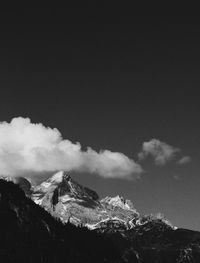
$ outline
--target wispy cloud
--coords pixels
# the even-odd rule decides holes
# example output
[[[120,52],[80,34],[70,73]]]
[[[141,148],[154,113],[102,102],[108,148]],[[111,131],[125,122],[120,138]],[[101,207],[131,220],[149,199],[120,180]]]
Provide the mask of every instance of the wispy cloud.
[[[164,165],[171,160],[173,160],[178,152],[180,152],[180,149],[172,146],[168,144],[157,139],[151,139],[150,141],[146,142],[143,143],[141,152],[138,155],[140,160],[142,160],[149,156],[151,156],[153,159],[156,165]]]
[[[140,165],[122,153],[118,152],[112,152],[109,150],[102,150],[98,152],[89,147],[86,151],[82,151],[80,143],[74,143],[67,139],[63,139],[61,134],[55,127],[54,129],[47,127],[40,123],[38,124],[31,123],[29,118],[17,117],[19,118],[13,118],[10,123],[6,122],[0,122],[0,174],[15,176],[24,173],[28,173],[33,174],[39,172],[52,172],[60,170],[94,173],[106,178],[137,178],[142,171],[142,169]]]
[[[182,165],[184,165],[190,163],[192,159],[191,158],[190,156],[185,156],[183,157],[177,161],[177,164]]]

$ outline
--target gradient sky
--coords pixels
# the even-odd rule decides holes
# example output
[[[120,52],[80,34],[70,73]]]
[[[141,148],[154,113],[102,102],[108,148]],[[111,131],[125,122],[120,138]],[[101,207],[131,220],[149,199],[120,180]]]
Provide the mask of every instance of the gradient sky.
[[[0,121],[9,121],[14,117],[22,116],[31,118],[32,122],[40,122],[47,126],[58,128],[64,137],[74,142],[79,141],[83,147],[90,146],[96,150],[107,149],[123,153],[137,161],[137,155],[141,150],[143,142],[156,138],[168,144],[181,149],[180,156],[190,156],[192,161],[184,165],[177,165],[174,160],[161,166],[155,165],[151,157],[144,159],[141,164],[145,171],[137,181],[118,179],[104,179],[96,175],[84,174],[72,174],[79,182],[96,190],[102,198],[106,195],[113,196],[118,194],[132,200],[139,212],[144,213],[151,213],[162,212],[174,225],[192,229],[200,230],[200,175],[200,156],[199,152],[200,138],[200,126],[199,122],[200,102],[199,90],[200,82],[200,26],[198,18],[186,16],[135,16],[129,11],[129,7],[111,9],[107,6],[101,7],[90,6],[83,8],[60,9],[56,8],[26,8],[19,11],[0,11]]]

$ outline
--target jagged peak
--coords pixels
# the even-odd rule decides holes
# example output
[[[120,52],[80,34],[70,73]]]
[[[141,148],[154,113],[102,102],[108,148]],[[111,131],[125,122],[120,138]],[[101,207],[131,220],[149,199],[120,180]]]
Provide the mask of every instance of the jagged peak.
[[[67,172],[63,171],[58,171],[60,172],[57,172],[50,177],[46,180],[42,182],[42,183],[35,187],[35,189],[39,189],[44,191],[49,189],[49,187],[52,188],[52,187],[56,187],[61,184],[61,183],[65,181],[66,182],[72,180],[70,176]]]
[[[64,171],[60,171],[56,173],[51,177],[50,176],[49,181],[53,183],[58,183],[58,184],[65,180],[66,181],[72,180],[71,179],[70,175],[66,172]]]
[[[73,197],[77,199],[84,200],[89,199],[95,201],[97,201],[99,198],[96,192],[88,188],[81,185],[72,179],[70,175],[67,172],[63,171],[59,171],[42,183],[34,188],[34,196],[39,194],[41,199],[46,193],[51,193],[55,191],[55,189],[58,189],[58,193],[60,197],[63,196],[69,195],[71,199]],[[62,199],[65,200],[65,199],[66,198]]]
[[[130,200],[126,199],[125,199],[121,196],[118,195],[114,197],[108,197],[108,196],[102,199],[101,202],[101,203],[105,203],[109,205],[111,205],[115,207],[119,207],[126,210],[131,210],[137,213],[136,209],[134,208],[133,204]]]

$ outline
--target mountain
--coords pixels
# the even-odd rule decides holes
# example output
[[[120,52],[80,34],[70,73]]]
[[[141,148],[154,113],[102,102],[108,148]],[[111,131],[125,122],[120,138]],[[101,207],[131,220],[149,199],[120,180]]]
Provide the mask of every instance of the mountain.
[[[100,263],[105,262],[121,262],[121,256],[119,250],[109,238],[85,228],[79,228],[69,223],[64,225],[58,220],[54,218],[46,211],[41,207],[33,202],[30,198],[26,196],[23,190],[17,185],[12,182],[0,180],[0,262],[5,263],[55,263],[62,262],[91,263],[96,262]]]
[[[31,196],[35,203],[39,204],[43,207],[55,217],[57,217],[65,223],[69,221],[77,225],[82,225],[86,226],[91,229],[97,228],[99,223],[104,222],[110,220],[117,220],[123,222],[123,224],[129,224],[130,220],[138,218],[139,214],[138,214],[130,200],[126,200],[121,197],[117,196],[113,198],[109,197],[99,200],[98,194],[94,191],[86,187],[82,186],[76,182],[66,173],[61,171],[57,173],[50,178],[46,181],[37,186],[32,188],[32,194]]]
[[[74,181],[70,176],[63,172],[59,172],[38,186],[30,188],[30,185],[25,178],[15,179],[15,183],[3,180],[0,181],[0,262],[45,262],[49,263],[54,262],[83,262],[132,263],[200,263],[200,232],[184,229],[180,229],[173,226],[168,220],[158,216],[141,216],[135,209],[131,202],[118,196],[114,197],[107,197],[100,200],[97,194],[92,190],[82,186]]]
[[[40,185],[32,189],[32,199],[43,207],[55,217],[60,219],[65,223],[69,221],[75,225],[84,226],[97,232],[109,237],[116,246],[121,248],[122,254],[125,261],[132,257],[137,258],[138,262],[200,262],[199,258],[200,248],[200,233],[182,229],[178,229],[174,226],[166,219],[159,216],[141,216],[134,207],[131,201],[119,196],[113,197],[106,197],[100,200],[97,193],[90,189],[82,186],[76,182],[67,174],[61,171],[57,173]]]

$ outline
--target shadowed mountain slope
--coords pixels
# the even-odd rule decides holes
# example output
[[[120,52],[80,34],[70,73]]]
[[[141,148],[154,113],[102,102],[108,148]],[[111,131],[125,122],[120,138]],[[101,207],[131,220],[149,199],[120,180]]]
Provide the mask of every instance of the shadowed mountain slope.
[[[74,226],[69,223],[64,226],[59,220],[54,219],[51,215],[42,208],[36,204],[30,199],[26,197],[23,191],[16,185],[11,182],[0,180],[0,258],[0,262],[27,262],[38,262],[116,262],[116,258],[120,257],[118,251],[111,241],[108,238],[88,230],[85,228],[79,228]]]

